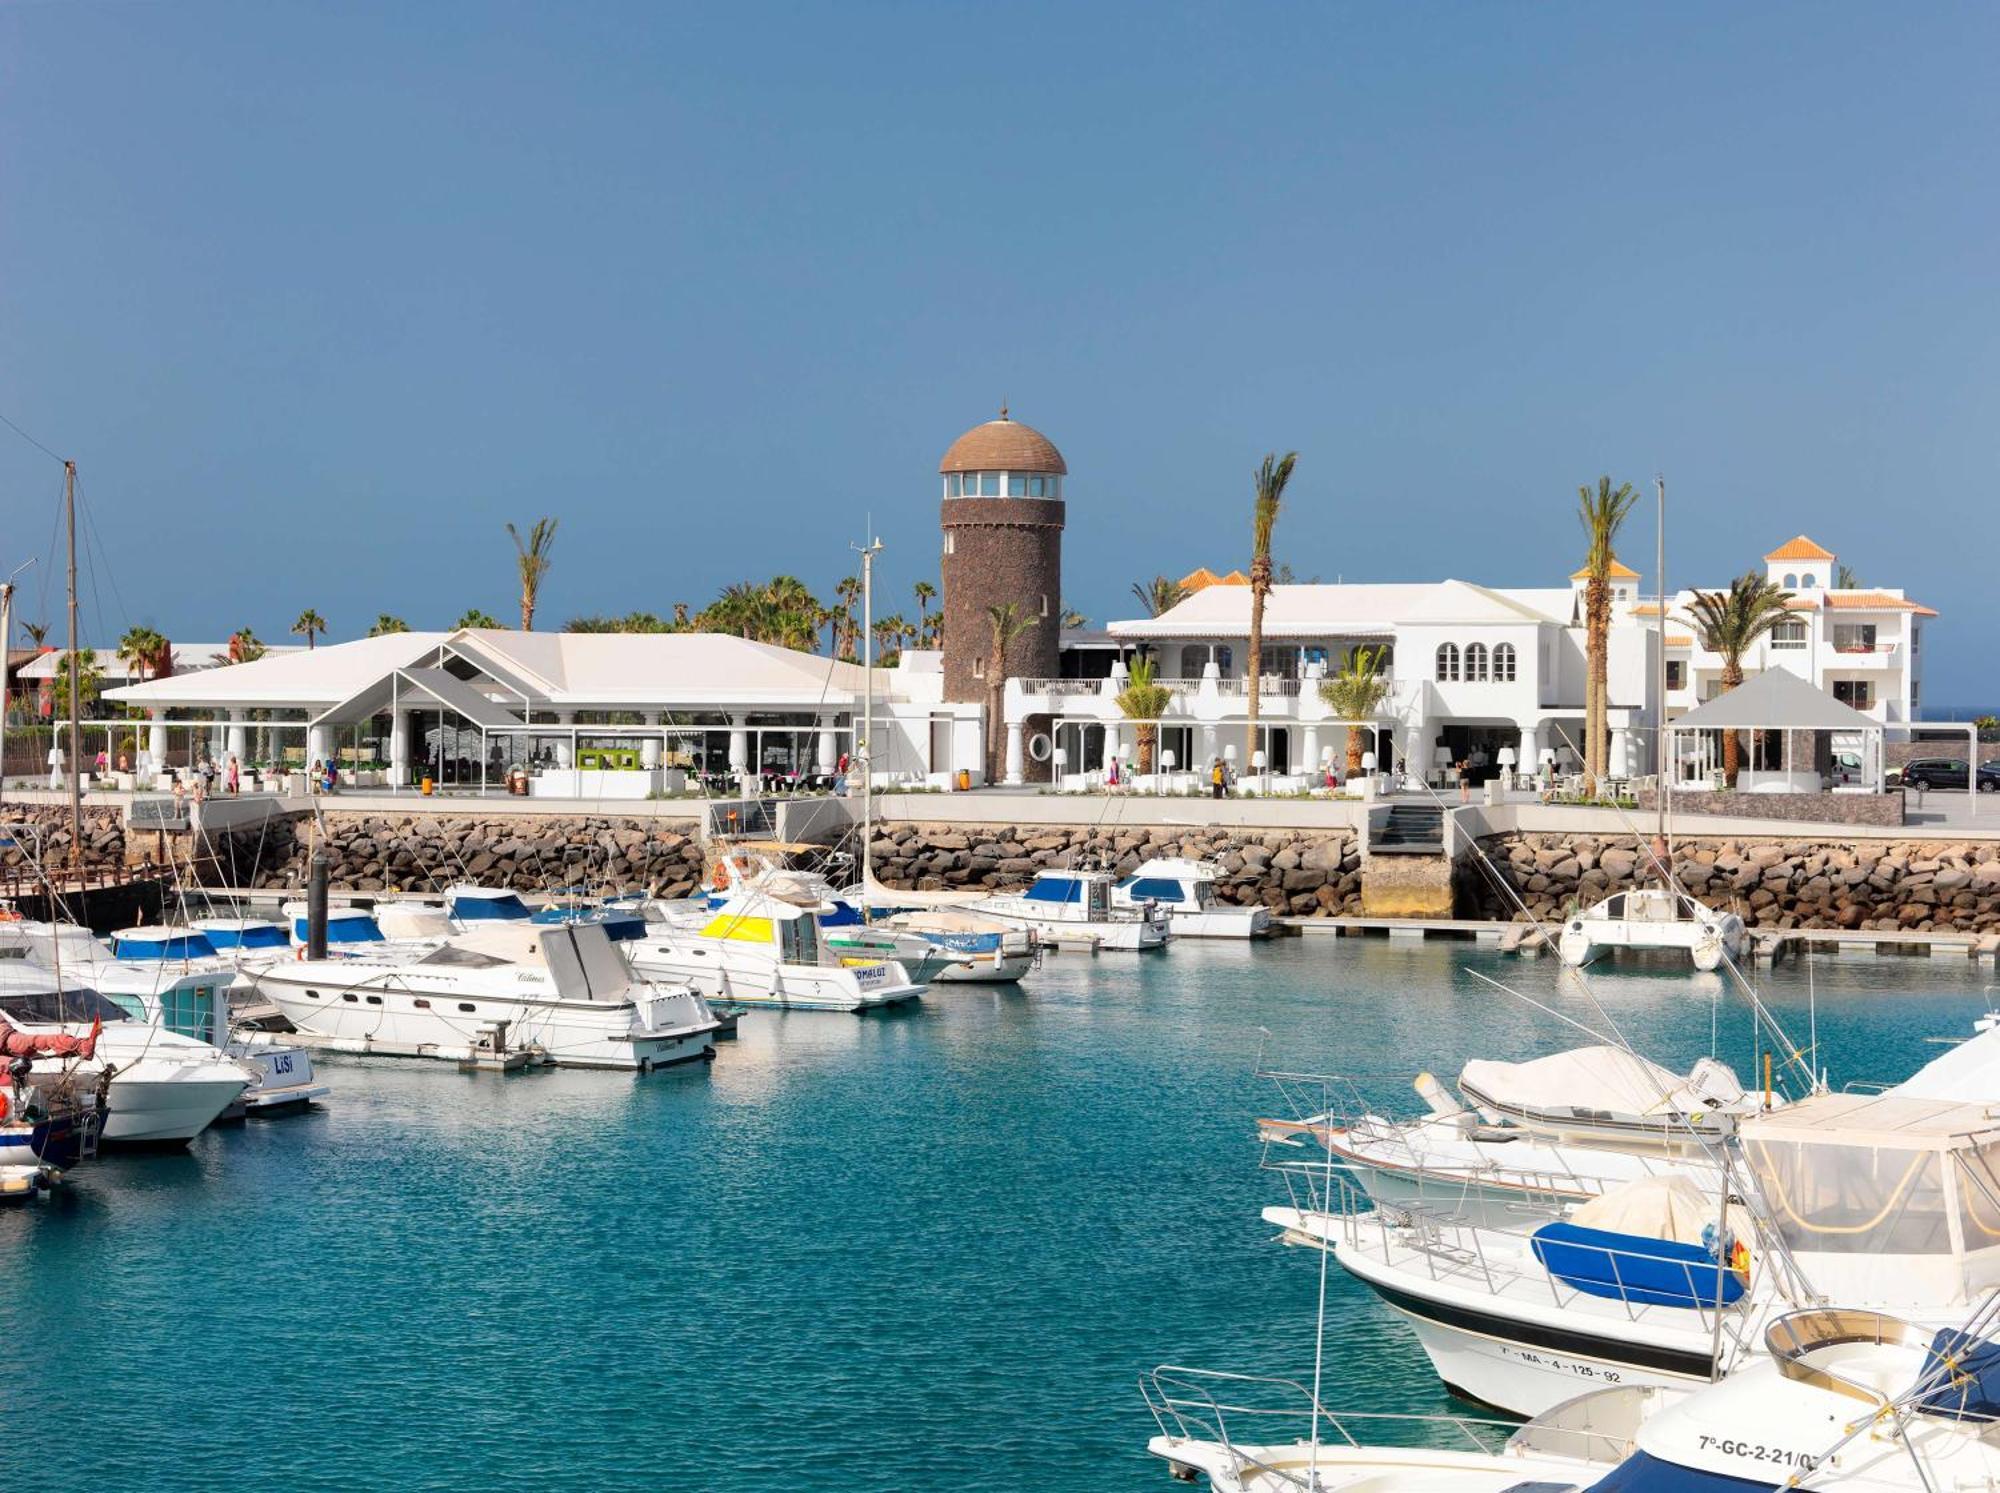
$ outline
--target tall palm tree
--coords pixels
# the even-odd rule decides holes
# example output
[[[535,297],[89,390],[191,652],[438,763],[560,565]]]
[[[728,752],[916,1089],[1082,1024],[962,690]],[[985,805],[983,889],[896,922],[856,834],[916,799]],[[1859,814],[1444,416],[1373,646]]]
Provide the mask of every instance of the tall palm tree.
[[[163,677],[170,667],[171,646],[165,636],[151,627],[135,626],[126,631],[117,650],[117,657],[130,661],[142,682]]]
[[[406,633],[410,631],[409,624],[402,618],[389,614],[380,614],[367,633],[370,638],[393,634]]]
[[[1154,772],[1159,720],[1172,703],[1172,690],[1156,681],[1156,666],[1152,659],[1141,656],[1130,665],[1127,684],[1115,699],[1124,716],[1136,723],[1139,769],[1143,773]]]
[[[1165,575],[1157,575],[1149,581],[1134,583],[1131,590],[1149,617],[1158,617],[1171,609],[1185,599],[1186,593],[1178,581]]]
[[[1753,571],[1733,579],[1727,592],[1696,592],[1690,604],[1690,615],[1702,647],[1723,658],[1722,685],[1724,694],[1744,683],[1742,657],[1757,640],[1788,618],[1792,593]],[[1734,730],[1724,732],[1723,764],[1726,783],[1734,787],[1740,768],[1740,741]]]
[[[1346,754],[1346,776],[1351,779],[1362,772],[1364,726],[1373,719],[1391,688],[1390,682],[1379,675],[1385,650],[1360,647],[1349,653],[1338,674],[1322,680],[1319,689],[1322,700],[1348,727]]]
[[[32,647],[38,650],[45,646],[45,641],[50,629],[47,623],[24,622],[20,624],[21,630],[28,638]]]
[[[558,520],[544,516],[534,523],[525,543],[513,523],[507,523],[506,528],[517,549],[517,564],[520,583],[521,630],[531,630],[540,586],[551,563],[550,556]]]
[[[1268,454],[1254,476],[1255,492],[1253,507],[1253,555],[1250,573],[1251,607],[1250,629],[1247,647],[1247,761],[1255,759],[1260,703],[1261,652],[1266,601],[1273,584],[1271,549],[1272,534],[1284,493],[1295,468],[1297,452],[1290,452],[1281,458]]]
[[[229,636],[224,661],[228,663],[252,662],[264,656],[267,650],[265,645],[256,637],[253,630],[247,626],[238,629]]]
[[[1613,488],[1609,476],[1601,476],[1595,490],[1586,485],[1579,488],[1579,517],[1587,539],[1585,605],[1587,664],[1585,738],[1585,792],[1592,793],[1608,766],[1608,641],[1611,618],[1610,570],[1616,559],[1614,539],[1638,498],[1629,482]]]
[[[855,611],[860,601],[863,587],[859,577],[849,576],[836,583],[835,592],[841,606],[841,618],[838,629],[839,641],[836,646],[836,656],[850,658],[858,656],[857,640],[858,636]]]
[[[309,651],[314,649],[316,635],[324,633],[327,629],[327,622],[315,609],[309,608],[301,612],[290,631],[296,635],[302,634],[306,637]]]
[[[70,691],[74,689],[77,695],[77,714],[87,713],[97,701],[102,687],[104,675],[94,648],[83,647],[73,654],[65,654],[61,660],[54,693],[56,711],[59,718],[69,715]]]
[[[917,580],[912,588],[919,607],[919,622],[917,638],[918,643],[927,643],[930,637],[931,625],[928,610],[929,604],[937,595],[936,587],[926,580]]]
[[[1004,685],[1007,675],[1007,655],[1013,643],[1039,623],[1039,617],[1025,611],[1021,603],[1009,602],[987,608],[990,637],[990,649],[987,662],[986,761],[986,780],[991,783],[1000,781],[1002,727],[1001,714]]]

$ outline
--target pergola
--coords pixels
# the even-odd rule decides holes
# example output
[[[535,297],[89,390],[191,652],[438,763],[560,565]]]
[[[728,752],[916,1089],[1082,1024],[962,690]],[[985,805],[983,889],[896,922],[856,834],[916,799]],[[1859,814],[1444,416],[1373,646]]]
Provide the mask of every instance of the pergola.
[[[1668,762],[1677,770],[1681,761],[1679,738],[1690,733],[1775,731],[1783,734],[1779,764],[1751,768],[1752,774],[1769,773],[1775,778],[1788,778],[1795,772],[1817,772],[1816,759],[1794,768],[1792,746],[1795,733],[1823,734],[1857,737],[1862,752],[1862,782],[1870,792],[1880,792],[1884,772],[1882,746],[1884,727],[1880,722],[1836,700],[1801,677],[1783,668],[1770,668],[1666,725]]]

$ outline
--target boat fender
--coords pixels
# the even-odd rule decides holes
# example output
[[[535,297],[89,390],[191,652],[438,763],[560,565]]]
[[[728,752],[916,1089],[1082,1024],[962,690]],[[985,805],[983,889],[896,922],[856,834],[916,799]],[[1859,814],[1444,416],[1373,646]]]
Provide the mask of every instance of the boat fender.
[[[726,858],[719,858],[712,870],[711,877],[711,885],[714,890],[719,891],[726,890],[730,884],[730,874]]]
[[[305,960],[307,952],[306,946],[301,945],[296,948],[295,953],[295,959],[299,961]]]
[[[1464,1113],[1464,1106],[1456,1102],[1434,1074],[1426,1071],[1419,1073],[1413,1081],[1413,1087],[1434,1116],[1445,1118],[1457,1117]]]
[[[9,1117],[11,1110],[11,1102],[9,1097],[4,1091],[0,1091],[0,1122],[5,1122]]]

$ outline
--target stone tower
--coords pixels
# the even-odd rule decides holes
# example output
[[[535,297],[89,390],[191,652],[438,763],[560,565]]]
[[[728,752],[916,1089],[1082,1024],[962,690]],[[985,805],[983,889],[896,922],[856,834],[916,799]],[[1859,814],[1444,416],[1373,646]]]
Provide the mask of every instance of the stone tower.
[[[985,702],[992,632],[988,608],[1014,601],[1036,622],[1007,649],[1007,677],[1052,677],[1057,673],[1062,602],[1061,561],[1066,463],[1051,441],[1027,425],[1011,420],[1004,405],[999,418],[967,430],[948,449],[939,466],[943,481],[941,589],[944,691],[948,701]]]

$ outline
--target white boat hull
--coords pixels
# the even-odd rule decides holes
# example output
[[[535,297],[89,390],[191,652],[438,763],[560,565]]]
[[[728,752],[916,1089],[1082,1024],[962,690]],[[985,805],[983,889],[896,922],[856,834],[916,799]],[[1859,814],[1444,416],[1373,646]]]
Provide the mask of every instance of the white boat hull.
[[[889,963],[871,968],[776,965],[756,954],[711,946],[706,942],[655,946],[643,942],[628,946],[628,957],[642,978],[687,983],[712,1002],[732,1007],[859,1012],[900,1004],[920,997],[925,987],[904,980],[900,965]]]
[[[488,992],[455,992],[414,985],[407,978],[380,975],[346,986],[336,983],[347,960],[274,966],[259,980],[259,990],[313,1046],[335,1052],[462,1061],[481,1055],[480,1039],[498,1023],[505,1022],[508,1049],[536,1048],[547,1061],[565,1066],[643,1071],[712,1056],[715,1023],[711,1015],[666,1027],[641,1020],[640,1006],[557,999],[514,1000]]]
[[[980,915],[1033,931],[1050,943],[1093,941],[1100,950],[1135,952],[1164,947],[1171,937],[1168,920],[1163,913],[1150,920],[1137,917],[1094,921],[1031,916],[983,906],[975,909]]]
[[[147,1077],[142,1072],[138,1076],[115,1075],[109,1087],[101,1140],[108,1145],[172,1146],[186,1144],[216,1121],[242,1094],[248,1082],[247,1074],[203,1078]]]
[[[1177,937],[1245,940],[1268,936],[1272,930],[1271,909],[1262,906],[1254,908],[1231,908],[1213,907],[1203,910],[1170,909],[1170,930]]]
[[[1032,954],[1010,955],[1002,953],[984,953],[958,956],[956,961],[938,972],[934,977],[936,983],[1017,983],[1033,969],[1034,961]]]

